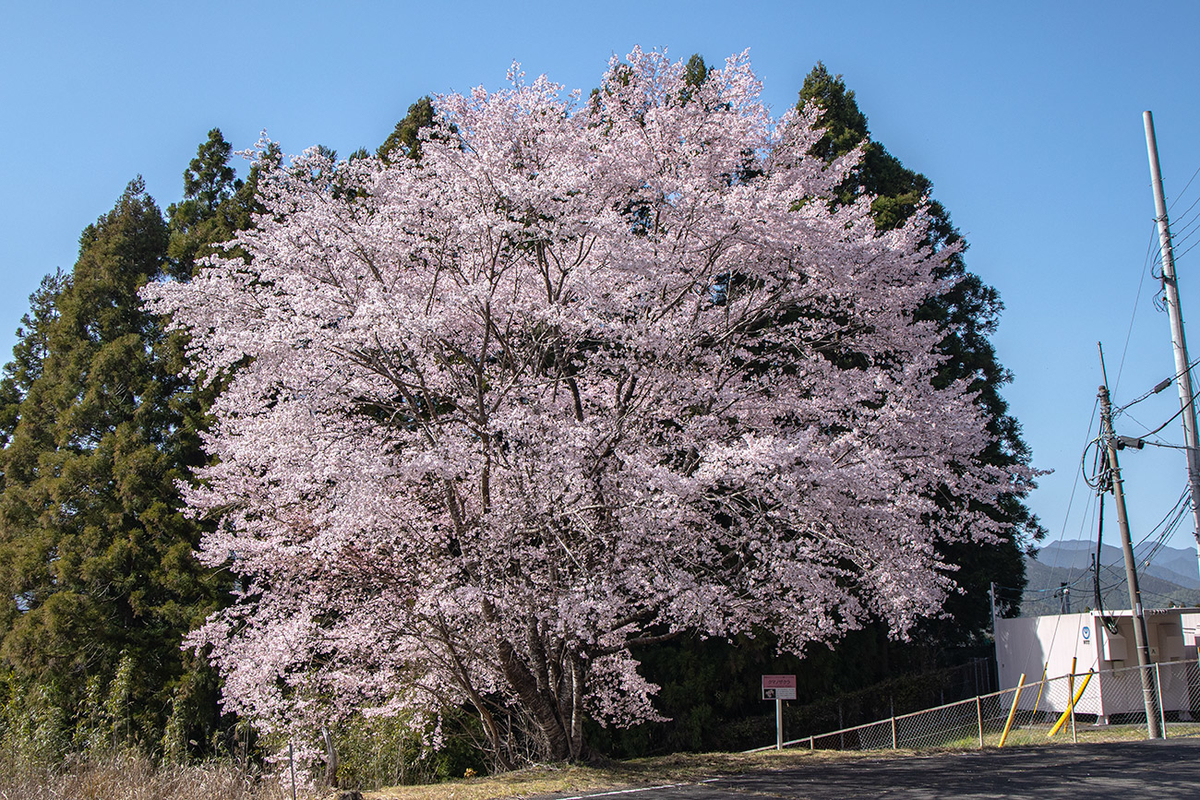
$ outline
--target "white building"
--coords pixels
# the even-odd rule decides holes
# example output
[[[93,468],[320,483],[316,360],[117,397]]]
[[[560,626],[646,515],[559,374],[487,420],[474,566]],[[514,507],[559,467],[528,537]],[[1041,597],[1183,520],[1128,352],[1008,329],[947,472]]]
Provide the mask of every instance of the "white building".
[[[1118,634],[1109,633],[1099,612],[1090,612],[995,620],[995,635],[1000,689],[1014,688],[1024,672],[1027,685],[1039,681],[1044,669],[1047,680],[1069,674],[1075,658],[1075,674],[1082,675],[1093,669],[1097,674],[1075,708],[1078,714],[1095,714],[1098,722],[1107,723],[1112,715],[1145,713],[1138,670],[1125,668],[1138,666],[1131,611],[1111,611],[1105,616],[1116,621]],[[1197,638],[1200,625],[1200,608],[1145,610],[1150,661],[1162,665],[1198,660]],[[1158,672],[1164,712],[1186,718],[1200,708],[1200,669],[1180,665],[1172,667],[1161,666]],[[1036,703],[1046,712],[1063,712],[1067,707],[1066,691],[1022,692],[1019,706],[1031,711]]]

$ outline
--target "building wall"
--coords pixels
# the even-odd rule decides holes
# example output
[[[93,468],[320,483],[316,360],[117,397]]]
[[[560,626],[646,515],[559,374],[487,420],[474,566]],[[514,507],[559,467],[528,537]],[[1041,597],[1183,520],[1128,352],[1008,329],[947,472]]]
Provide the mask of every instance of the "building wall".
[[[1098,668],[1099,660],[1095,617],[1091,612],[996,620],[996,642],[1000,685],[1002,689],[1016,687],[1021,673],[1025,674],[1027,684],[1036,684],[1042,677],[1044,667],[1046,680],[1068,675],[1075,658],[1075,673],[1079,674]],[[1041,692],[1035,687],[1022,692],[1019,705],[1022,709],[1031,710],[1036,707],[1047,712],[1062,712],[1068,705],[1066,681],[1051,683]],[[1081,713],[1099,713],[1099,694],[1090,687],[1076,709]],[[1095,709],[1085,709],[1085,702],[1094,697]]]
[[[1115,714],[1142,713],[1144,706],[1140,678],[1136,670],[1137,661],[1132,616],[1117,616],[1118,634],[1109,633],[1101,618],[1092,612],[996,620],[996,647],[1001,689],[1016,687],[1021,673],[1026,674],[1026,684],[1037,684],[1044,668],[1047,680],[1070,674],[1073,658],[1077,675],[1098,670],[1075,709],[1080,713],[1108,717]],[[1200,686],[1195,686],[1199,675],[1194,665],[1189,669],[1167,665],[1196,657],[1195,641],[1200,637],[1200,614],[1166,610],[1146,614],[1147,637],[1151,661],[1163,664],[1160,674],[1163,707],[1167,712],[1188,710],[1200,696]],[[1043,692],[1036,689],[1022,691],[1019,707],[1060,713],[1069,706],[1066,680],[1047,685]]]

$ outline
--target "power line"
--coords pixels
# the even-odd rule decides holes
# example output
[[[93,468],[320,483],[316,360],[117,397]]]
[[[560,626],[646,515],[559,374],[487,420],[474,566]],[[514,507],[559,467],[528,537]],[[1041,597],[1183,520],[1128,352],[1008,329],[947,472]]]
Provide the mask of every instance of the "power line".
[[[1194,215],[1190,220],[1184,221],[1186,217],[1177,222],[1173,236],[1173,241],[1177,240],[1181,240],[1191,236],[1194,230],[1189,232],[1200,218],[1200,214]],[[1190,206],[1185,215],[1200,203],[1200,198]]]
[[[1140,277],[1137,291],[1133,305],[1131,316],[1114,385],[1114,392],[1119,387],[1128,348],[1130,342],[1146,274],[1149,272],[1150,258],[1156,236],[1156,227],[1152,227],[1147,249],[1147,254]]]
[[[1200,244],[1200,240],[1199,239],[1182,252],[1175,255],[1176,260],[1179,260],[1193,249],[1199,244]]]
[[[1160,382],[1135,399],[1119,407],[1113,409],[1113,414],[1114,418],[1119,416],[1132,406],[1143,401],[1153,395],[1162,392],[1178,379],[1186,372],[1200,364],[1200,357],[1189,364],[1186,370],[1177,371],[1173,376]]]
[[[1176,203],[1178,203],[1182,197],[1186,194],[1187,190],[1198,175],[1200,175],[1200,167],[1198,167],[1174,201],[1173,200],[1168,209],[1169,210],[1173,209]]]

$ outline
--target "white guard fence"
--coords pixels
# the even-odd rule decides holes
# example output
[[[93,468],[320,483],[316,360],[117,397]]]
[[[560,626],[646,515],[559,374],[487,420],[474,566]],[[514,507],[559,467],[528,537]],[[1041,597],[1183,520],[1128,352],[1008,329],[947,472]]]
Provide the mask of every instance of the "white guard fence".
[[[951,749],[1093,741],[1200,735],[1200,664],[1196,661],[1175,661],[1147,666],[1144,683],[1140,666],[1040,679],[1038,675],[1026,680],[1022,686],[856,726],[785,741],[783,746],[826,750]],[[748,752],[776,749],[774,744]]]

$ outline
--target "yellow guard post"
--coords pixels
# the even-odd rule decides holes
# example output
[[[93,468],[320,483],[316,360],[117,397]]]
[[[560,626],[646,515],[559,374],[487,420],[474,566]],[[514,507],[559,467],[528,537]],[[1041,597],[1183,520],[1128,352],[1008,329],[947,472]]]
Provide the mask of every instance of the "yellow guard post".
[[[1025,681],[1026,676],[1024,672],[1020,676],[1010,711],[998,745],[998,747],[1003,747],[1009,734],[1018,705],[1019,698]]]
[[[1067,709],[1060,717],[1049,733],[1048,738],[1053,737],[1065,723],[1071,714],[1075,705],[1081,697],[1094,673],[1094,669],[1089,669],[1089,672],[1085,675],[1082,683],[1072,699],[1071,699]]]

